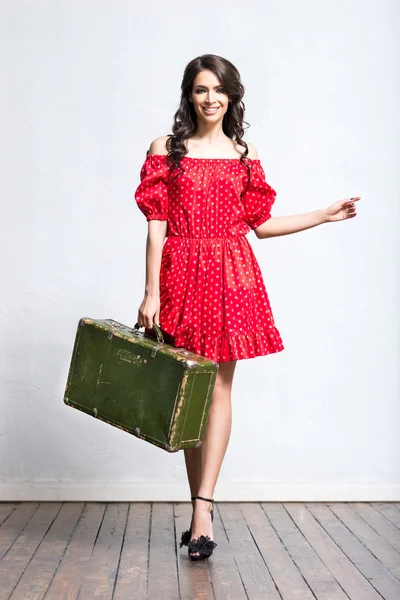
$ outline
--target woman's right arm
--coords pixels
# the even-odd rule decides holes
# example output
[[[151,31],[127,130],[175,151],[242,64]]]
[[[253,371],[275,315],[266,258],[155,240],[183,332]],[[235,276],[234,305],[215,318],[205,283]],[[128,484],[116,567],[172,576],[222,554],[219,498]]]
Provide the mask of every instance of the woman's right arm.
[[[148,221],[148,230],[146,242],[146,268],[144,297],[138,311],[138,325],[151,329],[154,321],[159,326],[160,298],[160,289],[159,285],[162,253],[163,246],[167,232],[168,220],[161,220],[153,219]],[[165,155],[167,152],[165,145],[168,136],[162,136],[151,142],[148,154]]]
[[[148,328],[152,328],[154,322],[159,326],[160,296],[160,289],[159,285],[162,251],[167,231],[167,227],[168,221],[152,220],[148,222],[148,230],[146,242],[146,269],[144,298],[139,308],[137,321],[139,325]]]

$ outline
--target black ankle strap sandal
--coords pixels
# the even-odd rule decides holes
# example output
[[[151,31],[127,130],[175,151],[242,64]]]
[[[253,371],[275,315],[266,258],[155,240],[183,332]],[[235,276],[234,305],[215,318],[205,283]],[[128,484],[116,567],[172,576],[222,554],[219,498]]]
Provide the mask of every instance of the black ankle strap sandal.
[[[213,554],[213,550],[217,545],[216,541],[211,540],[209,536],[200,535],[198,539],[190,540],[192,527],[192,524],[189,531],[184,533],[190,534],[184,537],[185,534],[182,534],[181,548],[184,544],[188,546],[188,554],[192,560],[202,560],[208,558]],[[214,499],[207,498],[199,496],[193,496],[191,500],[198,499],[210,502],[214,505]],[[213,509],[210,511],[212,522],[213,520],[214,514]]]
[[[180,548],[182,548],[184,545],[187,546],[190,540],[192,532],[192,521],[190,527],[190,528],[182,533],[181,536]],[[198,496],[193,496],[192,495],[191,500],[200,499],[208,501],[213,503],[214,505],[214,500]],[[214,519],[214,510],[212,509],[210,513],[211,515],[212,523]]]

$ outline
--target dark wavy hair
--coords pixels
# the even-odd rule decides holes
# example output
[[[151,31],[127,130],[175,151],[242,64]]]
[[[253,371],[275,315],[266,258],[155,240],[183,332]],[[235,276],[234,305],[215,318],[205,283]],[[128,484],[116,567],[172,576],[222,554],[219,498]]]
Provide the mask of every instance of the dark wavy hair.
[[[190,60],[185,69],[181,85],[181,96],[180,105],[173,118],[172,134],[169,134],[166,144],[167,153],[167,162],[172,169],[179,169],[178,177],[184,171],[179,161],[187,152],[184,141],[189,138],[196,132],[197,124],[197,117],[193,104],[188,98],[192,91],[194,79],[199,72],[206,69],[212,71],[220,81],[230,101],[226,112],[223,118],[223,131],[229,137],[245,148],[240,159],[246,166],[250,175],[249,166],[246,160],[248,153],[248,144],[241,138],[244,134],[243,124],[249,125],[244,119],[245,105],[242,99],[244,95],[244,87],[241,82],[239,72],[231,62],[220,56],[212,54],[205,54]]]

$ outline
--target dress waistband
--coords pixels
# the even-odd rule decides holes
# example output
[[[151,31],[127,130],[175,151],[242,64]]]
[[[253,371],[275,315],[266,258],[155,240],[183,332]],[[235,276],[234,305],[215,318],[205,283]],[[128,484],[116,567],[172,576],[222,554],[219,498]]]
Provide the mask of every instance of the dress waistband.
[[[207,242],[215,241],[219,240],[223,241],[230,240],[237,240],[241,239],[246,241],[248,239],[243,235],[235,235],[220,237],[200,237],[184,236],[172,234],[167,236],[166,235],[166,240],[170,239],[193,240]],[[196,245],[196,249],[200,251],[200,264],[204,270],[207,266],[203,259],[203,254],[202,249],[211,246],[211,248],[214,248],[213,252],[218,252],[218,248],[222,246],[217,243],[213,244],[208,244],[203,246],[202,244]]]
[[[246,236],[242,234],[238,235],[225,236],[219,237],[204,237],[206,236],[201,237],[187,236],[175,235],[173,234],[165,237],[168,239],[169,238],[180,238],[184,239],[203,240],[216,240],[231,239],[235,239],[243,237],[245,237]]]

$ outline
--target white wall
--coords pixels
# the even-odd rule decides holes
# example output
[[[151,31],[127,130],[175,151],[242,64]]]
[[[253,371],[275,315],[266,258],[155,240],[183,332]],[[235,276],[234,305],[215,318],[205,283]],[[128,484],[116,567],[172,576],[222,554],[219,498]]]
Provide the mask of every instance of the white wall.
[[[238,362],[233,389],[233,431],[216,489],[215,500],[400,500],[399,317],[399,4],[390,0],[222,1],[210,4],[89,0],[5,1],[0,6],[1,96],[1,342],[0,500],[189,500],[183,452],[171,455],[63,404],[63,396],[78,319],[82,316],[111,318],[134,326],[144,289],[146,221],[132,198],[150,140],[170,132],[184,68],[193,57],[209,52],[222,55],[238,66],[245,88],[246,120],[252,125],[244,138],[257,146],[268,178],[278,194],[273,216],[307,212],[353,195],[362,195],[356,219],[274,239],[258,240],[252,232],[248,236],[261,266],[277,324],[286,348],[281,354]]]

